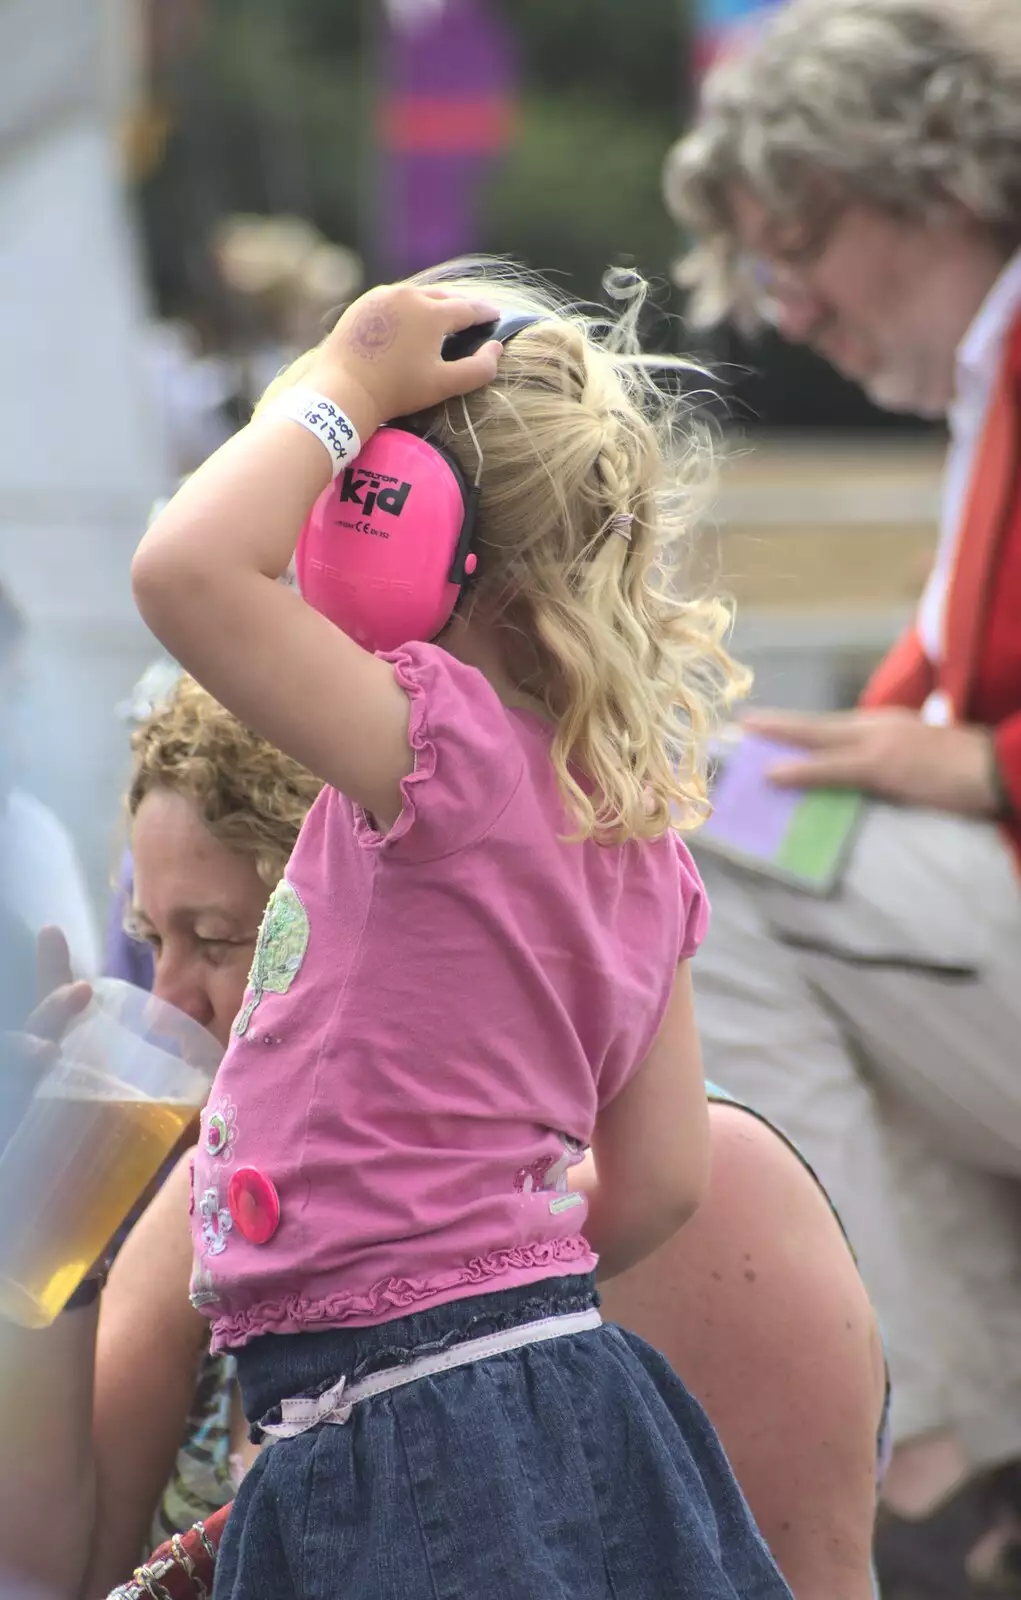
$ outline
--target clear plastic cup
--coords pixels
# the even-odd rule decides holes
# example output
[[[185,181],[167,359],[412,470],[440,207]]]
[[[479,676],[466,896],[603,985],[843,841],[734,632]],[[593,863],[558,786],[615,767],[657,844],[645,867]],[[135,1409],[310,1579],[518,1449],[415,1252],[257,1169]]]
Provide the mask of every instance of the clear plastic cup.
[[[51,1324],[188,1130],[204,1103],[223,1050],[204,1028],[172,1006],[119,979],[98,980],[91,1003],[66,1029],[56,1061],[40,1080],[25,1113],[0,1156],[0,1315],[23,1326],[40,1328]]]

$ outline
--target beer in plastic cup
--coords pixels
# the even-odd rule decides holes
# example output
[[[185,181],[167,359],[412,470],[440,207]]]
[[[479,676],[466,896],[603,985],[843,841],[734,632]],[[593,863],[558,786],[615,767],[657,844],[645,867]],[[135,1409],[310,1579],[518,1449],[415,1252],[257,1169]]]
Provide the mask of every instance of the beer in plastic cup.
[[[26,1327],[45,1327],[54,1320],[191,1125],[205,1101],[223,1050],[205,1029],[172,1006],[121,980],[101,979],[88,1008],[70,1024],[61,1041],[59,1058],[40,1081],[26,1112],[0,1156],[0,1315]]]

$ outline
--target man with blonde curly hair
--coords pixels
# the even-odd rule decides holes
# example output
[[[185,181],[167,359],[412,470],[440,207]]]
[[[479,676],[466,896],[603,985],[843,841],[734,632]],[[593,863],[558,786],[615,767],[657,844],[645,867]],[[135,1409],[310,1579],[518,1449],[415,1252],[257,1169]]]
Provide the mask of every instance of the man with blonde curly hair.
[[[883,407],[948,418],[951,430],[938,555],[913,623],[874,676],[857,711],[820,717],[761,714],[753,724],[801,751],[776,774],[779,783],[857,785],[875,797],[838,894],[824,903],[709,864],[715,930],[700,960],[700,1023],[710,1074],[767,1109],[802,1143],[843,1210],[888,1334],[894,1377],[895,1456],[882,1537],[887,1594],[965,1595],[979,1567],[1008,1591],[1000,1541],[977,1541],[984,1513],[967,1483],[977,1468],[983,1494],[1005,1481],[991,1470],[1021,1457],[1021,1076],[1016,1065],[1021,1019],[1021,343],[1021,7],[1016,0],[789,0],[708,77],[695,126],[669,153],[665,173],[666,202],[693,242],[682,270],[698,320],[732,316],[747,329],[771,322],[786,339],[811,345]],[[955,1530],[922,1580],[914,1563],[910,1519],[932,1541]]]

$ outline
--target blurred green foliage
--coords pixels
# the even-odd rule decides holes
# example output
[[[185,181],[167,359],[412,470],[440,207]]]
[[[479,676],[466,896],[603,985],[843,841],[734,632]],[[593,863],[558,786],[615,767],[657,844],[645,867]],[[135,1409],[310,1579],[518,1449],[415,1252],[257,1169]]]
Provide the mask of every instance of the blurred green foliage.
[[[380,0],[206,0],[205,38],[155,89],[170,108],[172,132],[165,159],[140,190],[153,276],[163,308],[217,321],[217,287],[205,246],[217,221],[232,212],[297,213],[312,219],[328,238],[370,253],[374,53]],[[679,323],[680,301],[667,279],[680,243],[662,205],[659,184],[663,155],[687,117],[691,90],[688,69],[691,0],[493,0],[516,31],[522,59],[521,131],[513,148],[494,169],[478,214],[477,248],[519,257],[589,298],[597,297],[603,272],[609,264],[635,264],[656,284],[656,302],[671,320],[650,317],[644,334],[649,343],[691,347],[695,340]],[[743,425],[892,426],[817,357],[770,338],[750,346],[723,329],[702,348],[721,367],[733,417]]]

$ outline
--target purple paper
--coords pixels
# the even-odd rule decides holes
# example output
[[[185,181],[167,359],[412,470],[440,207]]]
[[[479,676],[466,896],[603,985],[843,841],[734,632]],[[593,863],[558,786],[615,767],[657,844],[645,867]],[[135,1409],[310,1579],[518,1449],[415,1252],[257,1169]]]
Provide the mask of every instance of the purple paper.
[[[737,745],[728,751],[724,762],[714,781],[712,793],[713,814],[701,831],[702,836],[714,839],[743,854],[766,860],[776,856],[789,830],[793,817],[804,797],[805,790],[776,787],[769,779],[768,772],[782,761],[804,759],[804,750],[746,733]]]

